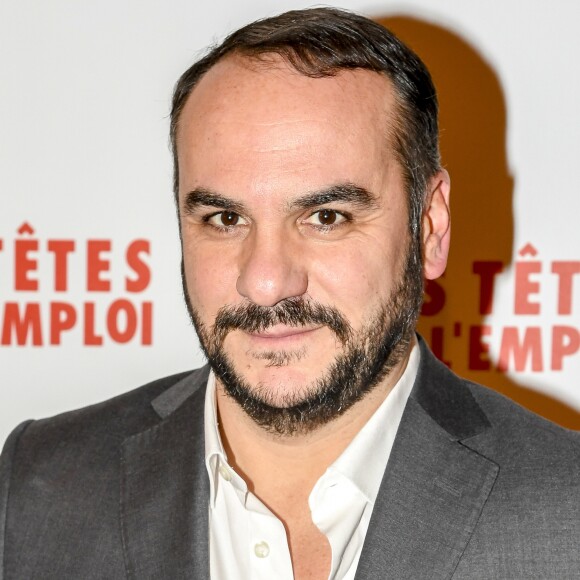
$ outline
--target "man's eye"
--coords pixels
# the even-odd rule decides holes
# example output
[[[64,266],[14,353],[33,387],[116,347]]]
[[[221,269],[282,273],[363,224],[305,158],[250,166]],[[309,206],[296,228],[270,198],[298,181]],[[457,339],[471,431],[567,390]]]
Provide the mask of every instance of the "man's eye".
[[[342,214],[334,210],[330,209],[325,209],[314,212],[305,222],[315,225],[324,226],[333,226],[338,225],[346,220],[346,217]]]
[[[232,227],[242,225],[246,225],[247,222],[238,214],[234,212],[228,211],[224,211],[211,215],[207,220],[207,222],[214,226],[222,228],[227,227]]]

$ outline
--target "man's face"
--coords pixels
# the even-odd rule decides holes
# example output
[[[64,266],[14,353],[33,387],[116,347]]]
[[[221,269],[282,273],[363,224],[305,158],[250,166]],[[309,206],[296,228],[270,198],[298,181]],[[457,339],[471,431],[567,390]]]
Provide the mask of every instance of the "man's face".
[[[343,412],[381,380],[404,356],[421,298],[420,248],[412,247],[409,234],[407,204],[402,172],[395,159],[388,132],[396,112],[394,93],[386,77],[363,70],[342,72],[333,77],[314,79],[302,76],[279,60],[268,66],[234,57],[223,60],[208,72],[189,97],[181,116],[178,135],[179,193],[185,285],[194,323],[221,387],[234,396],[258,423],[280,432],[307,430]]]

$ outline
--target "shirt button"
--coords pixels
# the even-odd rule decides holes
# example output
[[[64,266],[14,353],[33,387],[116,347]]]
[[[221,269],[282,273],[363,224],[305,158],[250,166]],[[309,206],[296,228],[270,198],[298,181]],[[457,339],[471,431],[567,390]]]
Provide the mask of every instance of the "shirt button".
[[[219,472],[225,481],[230,481],[232,476],[230,472],[225,465],[223,465],[223,464],[219,466]]]
[[[268,556],[270,551],[269,546],[265,541],[263,541],[256,544],[255,543],[254,549],[255,555],[259,558],[265,558]]]

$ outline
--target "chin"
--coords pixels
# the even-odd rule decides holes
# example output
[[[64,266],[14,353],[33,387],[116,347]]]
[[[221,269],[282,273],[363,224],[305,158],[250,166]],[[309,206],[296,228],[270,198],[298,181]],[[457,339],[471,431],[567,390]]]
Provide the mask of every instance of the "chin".
[[[274,365],[271,361],[257,360],[242,366],[236,364],[234,369],[236,373],[247,386],[248,390],[256,397],[274,407],[281,408],[287,408],[307,400],[317,389],[318,382],[324,375],[326,368],[312,369],[306,360],[294,361],[281,364],[279,360]],[[285,353],[276,353],[279,359]],[[249,371],[243,372],[247,367],[251,367]]]

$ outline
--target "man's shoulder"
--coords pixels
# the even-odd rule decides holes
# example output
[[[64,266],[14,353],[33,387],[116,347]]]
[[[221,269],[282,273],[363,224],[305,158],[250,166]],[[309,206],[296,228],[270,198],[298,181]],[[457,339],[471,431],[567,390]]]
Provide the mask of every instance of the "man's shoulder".
[[[578,540],[580,536],[580,433],[566,429],[537,415],[492,389],[463,380],[462,385],[469,391],[485,415],[490,425],[476,434],[459,442],[464,447],[474,452],[497,469],[492,490],[479,517],[478,525],[465,551],[457,570],[457,577],[473,577],[472,566],[476,568],[488,558],[487,574],[491,577],[519,577],[566,578],[578,564]]]
[[[423,346],[422,368],[413,397],[410,416],[414,419],[412,429],[422,428],[418,436],[424,445],[433,440],[435,450],[439,449],[434,473],[469,492],[484,498],[476,529],[465,551],[457,573],[458,577],[475,577],[473,570],[481,574],[480,563],[487,562],[487,577],[564,577],[578,562],[578,539],[580,532],[580,433],[563,428],[535,414],[495,391],[457,376],[441,363]],[[528,559],[531,552],[538,560],[534,563]],[[551,561],[553,553],[561,555],[559,560]],[[489,486],[487,492],[482,491],[482,482]],[[516,568],[525,562],[528,568]]]
[[[132,435],[150,428],[164,418],[162,410],[164,400],[170,400],[176,397],[185,398],[185,394],[191,394],[192,390],[191,386],[200,375],[206,375],[205,367],[161,378],[105,401],[51,417],[26,422],[15,429],[12,440],[15,436],[19,440],[14,442],[20,452],[38,457],[69,451],[76,447],[95,450],[117,447],[119,443]],[[161,409],[156,408],[156,401],[160,401]]]
[[[454,439],[507,469],[509,464],[533,472],[544,470],[547,474],[556,467],[580,475],[580,432],[566,429],[524,408],[512,400],[488,387],[480,385],[458,376],[436,359],[422,340],[421,342],[422,354],[421,365],[414,397],[426,413]]]
[[[485,414],[490,424],[489,429],[473,438],[472,444],[483,454],[495,456],[499,455],[514,462],[527,464],[535,471],[543,466],[552,469],[559,465],[579,473],[580,459],[580,432],[567,429],[536,414],[494,390],[485,386],[464,380],[463,382]]]
[[[88,571],[93,571],[91,578],[101,577],[116,578],[124,577],[122,528],[119,524],[120,505],[128,505],[126,486],[134,476],[136,465],[150,465],[153,474],[165,457],[173,458],[181,440],[191,441],[190,449],[198,447],[203,417],[204,386],[208,371],[202,369],[159,379],[110,400],[48,418],[26,422],[15,429],[6,442],[0,460],[0,569],[18,570],[17,577],[32,577],[41,570],[67,570],[49,577],[88,577]],[[150,451],[153,457],[149,463],[136,453],[136,441],[155,441],[160,432],[175,433],[179,434],[167,442],[161,451],[144,450],[144,454]],[[135,487],[148,483],[146,476]]]
[[[433,356],[424,341],[420,340],[421,352],[421,363],[413,395],[414,399],[425,413],[441,428],[447,437],[495,464],[499,469],[498,489],[522,492],[522,498],[537,494],[537,490],[544,490],[546,496],[561,497],[568,494],[580,501],[580,432],[568,430],[533,413],[496,391],[458,376]]]

